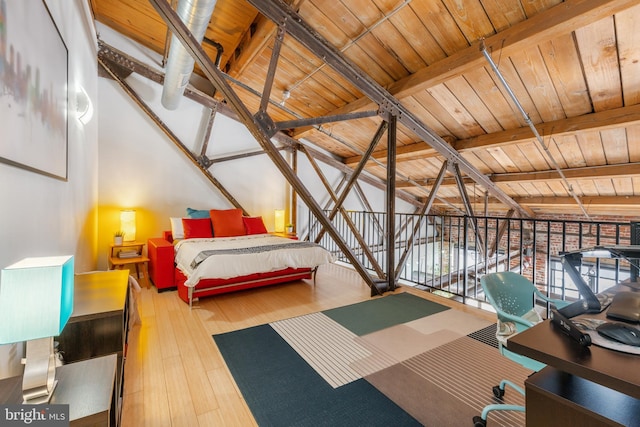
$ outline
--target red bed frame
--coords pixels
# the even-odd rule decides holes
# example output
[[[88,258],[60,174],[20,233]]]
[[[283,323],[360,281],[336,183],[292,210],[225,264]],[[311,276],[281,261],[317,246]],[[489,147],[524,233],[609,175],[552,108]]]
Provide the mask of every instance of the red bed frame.
[[[304,279],[312,279],[317,268],[303,268],[299,269],[291,268],[265,273],[258,273],[226,279],[203,279],[194,287],[185,286],[186,277],[179,269],[175,268],[173,239],[170,231],[165,231],[162,238],[148,238],[149,273],[151,281],[159,291],[177,288],[179,297],[191,306],[194,299],[207,296],[282,283]]]

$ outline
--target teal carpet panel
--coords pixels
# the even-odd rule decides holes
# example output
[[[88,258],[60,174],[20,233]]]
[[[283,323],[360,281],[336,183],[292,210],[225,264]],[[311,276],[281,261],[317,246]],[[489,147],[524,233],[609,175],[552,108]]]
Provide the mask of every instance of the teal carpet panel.
[[[450,309],[440,304],[426,300],[408,293],[401,293],[329,310],[323,311],[324,314],[351,331],[356,335],[361,336],[403,323],[408,322],[443,311]]]
[[[360,379],[337,388],[332,387],[268,324],[219,335],[213,337],[257,422],[261,426],[421,426],[419,422],[365,380]]]

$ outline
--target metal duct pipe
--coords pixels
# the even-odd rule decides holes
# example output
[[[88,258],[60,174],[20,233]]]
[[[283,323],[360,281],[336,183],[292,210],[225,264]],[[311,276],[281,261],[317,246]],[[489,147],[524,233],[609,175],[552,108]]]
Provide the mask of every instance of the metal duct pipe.
[[[164,107],[170,110],[175,110],[178,106],[185,88],[188,83],[194,67],[194,60],[176,36],[172,35],[171,45],[167,62],[163,91],[161,101]],[[180,0],[176,12],[185,25],[191,32],[196,40],[201,44],[217,0]]]

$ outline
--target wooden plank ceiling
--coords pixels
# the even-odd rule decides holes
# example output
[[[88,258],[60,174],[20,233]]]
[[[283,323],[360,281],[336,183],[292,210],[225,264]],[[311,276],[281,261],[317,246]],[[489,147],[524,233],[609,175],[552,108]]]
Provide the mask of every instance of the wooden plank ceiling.
[[[296,0],[292,7],[319,34],[391,94],[500,189],[534,215],[576,214],[637,216],[640,199],[640,87],[640,4],[635,0],[557,1],[553,0]],[[378,109],[357,88],[291,37],[285,36],[278,62],[268,113],[276,121],[325,116]],[[251,111],[258,111],[278,27],[244,0],[218,0],[202,45],[213,60],[218,52],[210,41],[223,45],[221,67]],[[165,51],[167,27],[147,0],[90,0],[95,19],[162,55]],[[375,116],[291,130],[291,136],[329,151],[354,168],[373,139],[382,118]],[[399,189],[424,199],[441,168],[444,158],[409,129],[399,125],[397,137],[397,185]],[[434,208],[441,211],[464,207],[454,178],[449,173],[438,190]],[[479,48],[484,44],[519,103],[542,138],[536,139],[523,115]],[[386,179],[386,144],[380,143],[366,167],[366,173]],[[484,213],[485,188],[465,178],[466,189],[476,213]],[[489,196],[488,212],[503,215],[509,208]],[[281,107],[284,90],[291,94]]]

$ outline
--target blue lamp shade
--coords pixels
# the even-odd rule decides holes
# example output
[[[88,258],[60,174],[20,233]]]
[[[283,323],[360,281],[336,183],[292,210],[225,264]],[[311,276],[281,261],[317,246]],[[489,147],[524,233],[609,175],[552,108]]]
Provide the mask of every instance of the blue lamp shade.
[[[5,344],[61,335],[60,334],[70,317],[73,310],[74,256],[55,256],[26,258],[3,269],[0,278],[0,344]]]

